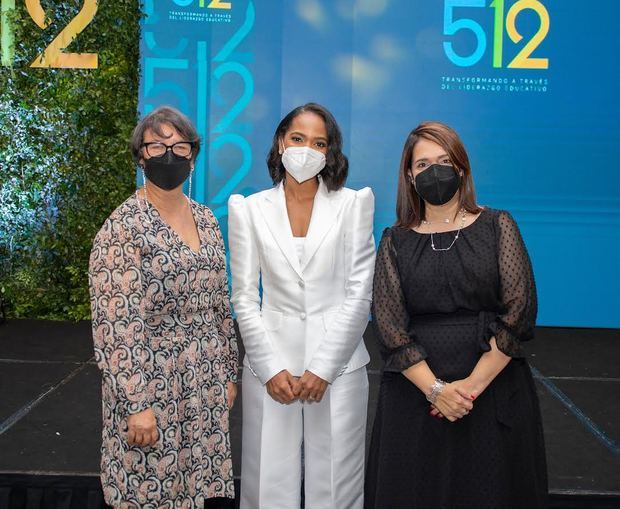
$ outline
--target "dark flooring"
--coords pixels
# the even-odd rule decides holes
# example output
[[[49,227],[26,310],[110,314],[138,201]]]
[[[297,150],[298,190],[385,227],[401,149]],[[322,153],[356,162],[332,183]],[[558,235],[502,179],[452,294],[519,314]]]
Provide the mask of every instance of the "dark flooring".
[[[96,505],[99,495],[92,487],[98,476],[101,414],[99,371],[94,363],[89,323],[50,322],[21,320],[0,324],[0,509],[8,502],[9,484],[20,486],[37,479],[45,485],[72,485],[84,488],[84,497]],[[552,507],[573,508],[620,508],[620,330],[603,329],[538,328],[535,340],[525,346],[535,375],[544,421]],[[372,357],[369,367],[370,391],[368,430],[370,434],[379,385],[381,363],[370,327],[365,338]],[[236,404],[231,417],[234,469],[239,472],[241,426],[240,405]]]

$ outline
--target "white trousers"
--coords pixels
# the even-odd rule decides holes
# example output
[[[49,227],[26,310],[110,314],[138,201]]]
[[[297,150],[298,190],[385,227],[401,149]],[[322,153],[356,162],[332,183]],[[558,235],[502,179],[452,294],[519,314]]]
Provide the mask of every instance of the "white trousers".
[[[355,371],[340,376],[328,387],[321,402],[303,403],[297,401],[288,405],[278,403],[269,396],[266,389],[248,368],[244,368],[242,380],[243,425],[242,434],[241,509],[299,509],[301,504],[302,440],[304,444],[305,507],[309,509],[355,509],[363,507],[365,443],[368,391],[368,380],[365,366]]]

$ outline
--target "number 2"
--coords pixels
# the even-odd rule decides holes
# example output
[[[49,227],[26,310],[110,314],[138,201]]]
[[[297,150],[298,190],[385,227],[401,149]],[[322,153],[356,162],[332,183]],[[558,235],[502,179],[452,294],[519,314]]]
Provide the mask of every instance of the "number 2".
[[[62,51],[92,22],[97,10],[97,0],[84,0],[84,5],[80,11],[54,39],[42,53],[36,57],[30,66],[36,68],[98,68],[98,55],[94,53],[66,53]],[[34,22],[42,29],[48,26],[40,0],[26,0],[26,7]]]
[[[207,8],[210,9],[231,9],[231,2],[225,2],[221,0],[213,0],[208,4]],[[201,0],[200,5],[202,7],[204,7],[204,0]]]
[[[506,20],[506,26],[507,32],[512,41],[516,43],[520,42],[523,37],[516,29],[516,18],[521,11],[528,9],[534,10],[538,15],[540,19],[540,26],[537,32],[510,63],[507,67],[514,68],[548,69],[549,65],[549,58],[535,58],[529,57],[533,52],[547,36],[550,26],[550,17],[546,8],[537,0],[519,0],[512,6],[508,12]]]

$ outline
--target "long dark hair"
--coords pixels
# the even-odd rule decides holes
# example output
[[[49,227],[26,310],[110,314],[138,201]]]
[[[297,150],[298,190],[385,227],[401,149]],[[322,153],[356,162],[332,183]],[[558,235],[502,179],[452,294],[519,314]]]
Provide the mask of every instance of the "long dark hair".
[[[279,151],[279,144],[295,118],[302,113],[311,112],[321,117],[325,123],[327,134],[327,141],[326,166],[319,174],[322,178],[329,191],[336,191],[343,187],[348,175],[348,159],[342,152],[342,137],[340,129],[333,115],[324,107],[316,103],[307,103],[292,110],[280,122],[274,134],[272,146],[267,157],[267,165],[274,185],[279,184],[285,177],[286,171],[283,165]]]
[[[459,189],[459,208],[464,208],[468,213],[477,214],[481,209],[476,203],[474,187],[469,159],[464,146],[458,135],[452,128],[440,122],[433,121],[422,123],[410,132],[405,142],[402,153],[399,173],[396,210],[397,220],[395,225],[407,228],[417,227],[425,217],[425,204],[418,194],[411,182],[413,151],[416,144],[420,139],[425,139],[438,144],[446,151],[455,170],[462,173]]]

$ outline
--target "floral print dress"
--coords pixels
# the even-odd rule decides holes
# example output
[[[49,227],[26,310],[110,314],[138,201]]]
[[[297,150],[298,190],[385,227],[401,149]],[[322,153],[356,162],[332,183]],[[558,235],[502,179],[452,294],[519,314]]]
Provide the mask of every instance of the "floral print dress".
[[[228,381],[237,382],[238,351],[229,302],[224,245],[217,221],[209,209],[195,202],[190,202],[200,239],[200,252],[193,252],[165,222],[154,207],[135,194],[124,202],[107,220],[95,238],[90,260],[89,278],[92,310],[92,325],[96,360],[102,372],[102,397],[103,417],[101,475],[105,501],[116,508],[202,508],[206,497],[234,497],[226,385]],[[159,437],[155,446],[129,446],[127,440],[127,417],[151,407],[157,418]]]

